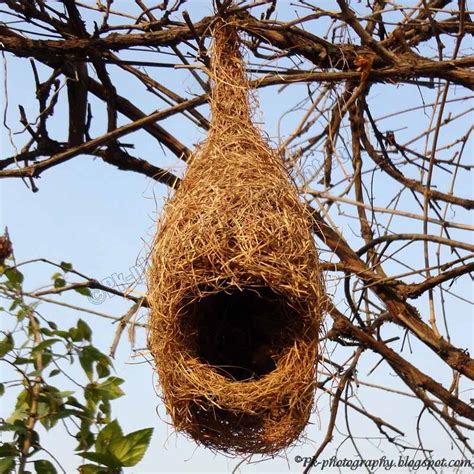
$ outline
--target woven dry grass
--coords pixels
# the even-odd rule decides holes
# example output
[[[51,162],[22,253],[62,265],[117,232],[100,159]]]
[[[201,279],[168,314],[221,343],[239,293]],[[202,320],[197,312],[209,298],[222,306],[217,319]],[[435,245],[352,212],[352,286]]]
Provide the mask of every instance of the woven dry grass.
[[[220,20],[214,24],[212,57],[214,85],[211,98],[212,124],[207,138],[194,154],[186,175],[175,195],[166,205],[160,222],[152,256],[148,296],[151,306],[149,346],[154,355],[165,404],[174,426],[205,446],[236,453],[274,453],[286,447],[299,437],[312,411],[319,332],[324,295],[322,279],[308,217],[295,188],[281,162],[252,123],[247,80],[239,48],[239,40],[232,22]]]

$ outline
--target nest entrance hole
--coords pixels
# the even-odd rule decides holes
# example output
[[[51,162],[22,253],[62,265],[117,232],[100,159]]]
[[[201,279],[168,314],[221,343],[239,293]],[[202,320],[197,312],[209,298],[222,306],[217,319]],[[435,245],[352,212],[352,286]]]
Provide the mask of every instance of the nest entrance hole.
[[[242,381],[259,379],[275,370],[277,360],[293,342],[296,322],[295,311],[284,298],[268,288],[261,288],[257,290],[249,289],[218,292],[204,297],[190,304],[188,308],[191,324],[190,333],[194,335],[194,345],[195,354],[203,363],[207,363],[220,374],[232,380]]]

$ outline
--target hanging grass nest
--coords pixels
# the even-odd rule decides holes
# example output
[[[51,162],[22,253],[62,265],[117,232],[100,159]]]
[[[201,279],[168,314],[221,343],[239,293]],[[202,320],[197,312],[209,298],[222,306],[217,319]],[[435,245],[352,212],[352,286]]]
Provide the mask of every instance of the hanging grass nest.
[[[308,215],[281,161],[252,123],[247,79],[239,48],[239,38],[231,20],[218,20],[213,29],[212,69],[213,89],[210,100],[212,116],[211,127],[207,138],[194,154],[184,179],[172,199],[166,204],[152,252],[148,297],[151,306],[149,346],[154,356],[166,407],[176,429],[185,432],[198,442],[210,447],[234,453],[274,453],[288,446],[298,438],[308,421],[313,404],[320,323],[324,296],[322,279]]]

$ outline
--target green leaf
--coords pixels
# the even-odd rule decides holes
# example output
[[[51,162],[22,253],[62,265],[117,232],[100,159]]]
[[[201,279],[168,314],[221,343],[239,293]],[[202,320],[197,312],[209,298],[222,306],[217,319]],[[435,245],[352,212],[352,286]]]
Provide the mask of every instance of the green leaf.
[[[15,459],[12,457],[5,457],[1,459],[0,460],[0,474],[8,474],[14,470],[15,464]]]
[[[102,398],[108,400],[112,400],[120,397],[124,395],[123,390],[119,386],[124,383],[123,379],[114,376],[107,379],[107,380],[97,385],[96,389],[102,393]]]
[[[93,363],[96,362],[105,367],[110,365],[110,359],[104,354],[92,345],[90,345],[83,348],[79,353],[79,361],[82,367],[91,382],[93,379]]]
[[[104,416],[104,419],[107,423],[110,419],[111,409],[111,406],[110,401],[106,400],[103,400],[101,404],[99,405],[99,409],[100,409]]]
[[[84,395],[88,403],[88,407],[95,410],[98,401],[102,401],[113,400],[120,397],[125,394],[119,386],[125,381],[117,377],[110,377],[101,383],[95,382],[90,383],[85,387]]]
[[[73,269],[73,265],[70,263],[62,261],[60,264],[61,269],[65,272],[68,272],[72,270]]]
[[[30,358],[18,357],[13,361],[14,365],[23,365],[27,364],[34,363],[34,359]]]
[[[49,365],[53,358],[53,354],[51,350],[48,348],[47,348],[43,350],[42,355],[42,366],[43,366],[40,372],[46,368]]]
[[[76,436],[78,441],[78,445],[75,451],[80,451],[87,450],[93,445],[94,441],[94,434],[90,431],[91,423],[87,419],[83,418],[81,422],[81,427]]]
[[[63,278],[59,277],[54,279],[54,288],[61,288],[66,286],[66,282]]]
[[[22,273],[18,270],[13,267],[11,268],[6,269],[4,273],[7,278],[15,287],[19,287],[23,282],[24,281],[24,277]]]
[[[153,428],[147,428],[133,432],[120,439],[112,441],[109,447],[109,451],[119,460],[123,466],[128,467],[135,466],[143,457],[152,437]]]
[[[9,418],[6,419],[7,423],[13,423],[18,420],[26,419],[29,413],[30,395],[27,390],[23,390],[18,396],[15,406],[15,410]]]
[[[79,474],[109,474],[112,472],[108,469],[105,469],[99,466],[91,464],[84,464],[79,467]]]
[[[54,329],[54,333],[55,335],[67,340],[71,337],[70,333],[69,331],[55,330]]]
[[[92,337],[92,331],[88,325],[81,319],[80,318],[78,322],[76,328],[71,328],[70,331],[71,337],[73,341],[81,341],[86,340],[90,342]]]
[[[80,294],[84,296],[90,297],[91,295],[90,289],[86,287],[77,287],[79,288],[74,288],[74,292],[75,291]]]
[[[0,396],[4,396],[3,395],[5,392],[5,387],[3,383],[0,383]]]
[[[55,387],[49,385],[45,385],[42,392],[39,397],[38,411],[38,415],[43,426],[48,430],[54,427],[59,419],[70,416],[65,412],[63,399],[74,393],[70,391],[60,391]]]
[[[60,339],[56,338],[54,339],[49,339],[44,341],[40,343],[36,346],[33,349],[32,353],[35,354],[43,352],[44,350],[45,349],[60,341]]]
[[[79,319],[77,324],[78,334],[81,338],[87,340],[87,341],[91,341],[92,333],[92,331],[90,327],[81,319]]]
[[[56,376],[57,375],[61,372],[59,369],[54,369],[50,372],[49,376],[52,377]]]
[[[97,452],[102,453],[106,453],[110,444],[114,441],[122,438],[123,434],[122,430],[117,420],[114,420],[101,430],[98,435],[96,440],[95,447]]]
[[[59,397],[66,398],[66,396],[69,400],[69,397],[75,393],[74,391],[67,390],[65,391],[59,391],[55,394]]]
[[[21,300],[17,298],[16,299],[15,298],[9,308],[9,311],[11,311],[15,310],[18,305],[21,304]]]
[[[66,401],[65,403],[68,405],[73,406],[82,410],[85,409],[84,405],[83,405],[80,403],[78,401],[75,397],[71,396],[69,396]]]
[[[0,458],[11,457],[17,455],[15,447],[13,443],[2,443],[0,446]]]
[[[0,358],[2,358],[10,351],[14,348],[14,342],[13,338],[11,334],[7,334],[4,339],[0,342]]]
[[[34,463],[35,469],[37,474],[55,474],[58,472],[57,471],[54,466],[50,461],[46,460],[36,460],[38,461],[34,461]]]
[[[99,378],[103,378],[108,376],[110,375],[110,371],[108,367],[108,361],[107,364],[105,364],[101,361],[97,363],[96,368],[97,374]]]
[[[78,355],[80,364],[90,381],[94,380],[93,379],[93,363],[95,359],[94,355],[93,346],[86,346],[80,351]]]
[[[25,433],[25,435],[28,431],[27,426],[26,428],[25,422],[18,420],[17,419],[14,423],[10,423],[4,422],[0,424],[0,431],[11,431],[16,433],[14,434],[21,434]]]
[[[121,467],[121,463],[113,454],[109,453],[84,452],[83,452],[77,454],[81,455],[80,456],[91,461],[99,463],[112,468],[117,468]]]
[[[21,408],[15,409],[15,410],[10,416],[7,420],[8,423],[12,423],[18,420],[22,420],[26,419],[29,413],[29,411],[27,407],[23,407]]]

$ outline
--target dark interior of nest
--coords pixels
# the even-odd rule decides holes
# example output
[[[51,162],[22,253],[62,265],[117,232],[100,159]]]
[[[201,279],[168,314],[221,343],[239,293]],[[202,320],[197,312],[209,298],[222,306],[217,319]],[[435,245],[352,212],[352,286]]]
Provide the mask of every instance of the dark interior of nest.
[[[236,289],[229,291],[220,291],[194,301],[186,306],[185,317],[180,319],[185,325],[184,332],[190,336],[193,352],[203,363],[208,364],[217,372],[231,380],[242,381],[256,380],[272,372],[276,367],[277,361],[293,343],[295,336],[298,332],[296,310],[290,306],[287,300],[268,288]]]

